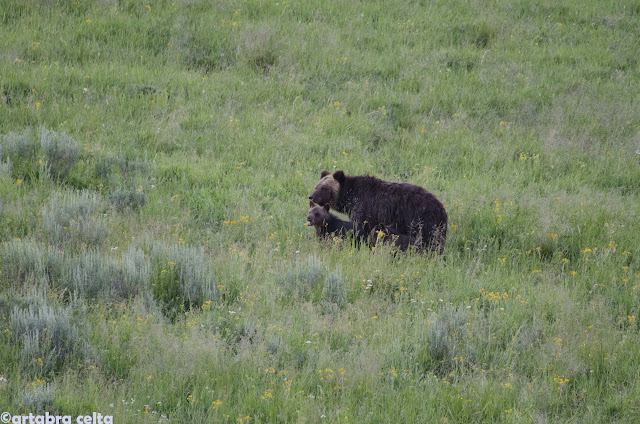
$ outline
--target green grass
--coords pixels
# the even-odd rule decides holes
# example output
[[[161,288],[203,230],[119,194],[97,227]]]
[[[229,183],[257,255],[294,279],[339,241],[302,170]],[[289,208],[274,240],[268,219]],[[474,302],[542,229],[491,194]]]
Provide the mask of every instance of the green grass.
[[[352,422],[383,423],[410,422],[638,422],[640,387],[640,198],[640,65],[638,61],[640,8],[636,1],[410,1],[406,2],[236,1],[68,1],[4,0],[0,5],[0,392],[0,412],[114,415],[114,422]],[[305,223],[308,199],[323,170],[344,169],[348,175],[368,174],[423,185],[446,204],[450,226],[443,256],[395,255],[389,248],[359,249],[345,242],[319,242]]]

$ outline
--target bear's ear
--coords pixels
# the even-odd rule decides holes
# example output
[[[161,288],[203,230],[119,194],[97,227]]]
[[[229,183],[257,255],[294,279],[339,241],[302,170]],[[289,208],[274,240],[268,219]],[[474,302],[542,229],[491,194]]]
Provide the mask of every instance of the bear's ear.
[[[328,175],[330,174],[330,172],[326,170],[322,170],[321,173],[321,178],[323,178]]]
[[[324,208],[328,213],[330,209],[330,204],[328,203],[327,202],[324,206]]]
[[[311,199],[309,204],[311,209],[312,208],[317,205],[315,205],[315,204]]]
[[[343,171],[342,170],[338,170],[334,172],[333,177],[336,180],[340,183],[342,183],[344,182],[346,177]]]

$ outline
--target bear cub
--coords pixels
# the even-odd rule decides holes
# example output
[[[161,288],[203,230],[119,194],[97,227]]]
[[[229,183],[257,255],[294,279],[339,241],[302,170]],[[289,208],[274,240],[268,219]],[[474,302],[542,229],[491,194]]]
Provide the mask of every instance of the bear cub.
[[[357,243],[366,239],[367,235],[359,225],[348,221],[344,221],[329,212],[330,205],[321,206],[316,204],[310,200],[310,208],[308,214],[306,225],[314,227],[318,238],[325,238],[328,236],[334,236],[342,238],[347,238],[348,234],[352,234],[355,238]]]

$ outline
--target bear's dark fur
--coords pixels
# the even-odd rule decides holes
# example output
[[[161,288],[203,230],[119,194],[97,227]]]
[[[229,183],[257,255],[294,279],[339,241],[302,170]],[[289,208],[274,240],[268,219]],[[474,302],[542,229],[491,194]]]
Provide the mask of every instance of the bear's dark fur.
[[[418,239],[401,233],[393,227],[380,224],[372,229],[369,236],[369,241],[370,245],[375,247],[378,243],[386,244],[391,243],[401,251],[405,252],[410,246],[418,251],[422,250]]]
[[[406,235],[417,240],[423,248],[442,252],[446,241],[447,222],[448,216],[443,204],[432,194],[423,188],[413,184],[384,181],[372,176],[348,176],[340,169],[333,173],[323,170],[318,184],[309,199],[315,203],[324,206],[328,204],[337,211],[348,214],[351,220],[362,225],[367,234],[379,224],[395,228],[399,235]]]
[[[313,226],[319,239],[325,238],[328,236],[334,236],[342,238],[347,238],[348,234],[353,234],[358,243],[366,238],[367,235],[360,226],[351,222],[344,221],[329,212],[329,205],[321,206],[310,201],[310,208],[307,219],[307,226]]]

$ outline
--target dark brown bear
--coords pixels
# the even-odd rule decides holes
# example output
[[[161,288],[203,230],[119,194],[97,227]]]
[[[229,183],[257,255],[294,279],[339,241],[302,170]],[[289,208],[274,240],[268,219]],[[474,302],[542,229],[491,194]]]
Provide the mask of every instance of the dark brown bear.
[[[350,233],[356,238],[356,242],[366,238],[366,233],[357,225],[351,222],[344,221],[329,212],[329,204],[322,206],[316,204],[310,200],[310,208],[307,219],[306,226],[314,226],[318,238],[325,238],[328,236],[334,236],[342,238],[346,238]]]
[[[437,250],[442,253],[446,241],[447,213],[442,203],[432,194],[423,188],[414,184],[389,182],[370,176],[346,176],[342,170],[338,170],[333,173],[323,170],[318,184],[309,199],[317,204],[324,206],[328,204],[337,211],[348,214],[351,220],[362,224],[367,233],[380,224],[395,228],[400,235],[405,235],[419,240],[419,244],[425,249]]]
[[[418,251],[421,251],[421,246],[418,240],[413,237],[399,233],[396,229],[390,226],[386,226],[379,224],[371,230],[369,237],[369,241],[370,245],[375,247],[378,243],[386,244],[390,243],[404,253],[410,246]]]

